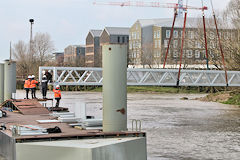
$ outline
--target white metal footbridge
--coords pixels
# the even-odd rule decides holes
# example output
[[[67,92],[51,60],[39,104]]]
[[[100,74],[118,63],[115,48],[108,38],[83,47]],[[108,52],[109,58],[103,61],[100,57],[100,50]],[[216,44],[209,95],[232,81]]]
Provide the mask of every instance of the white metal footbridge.
[[[46,71],[50,70],[53,77],[53,81],[55,84],[64,85],[98,85],[98,86],[102,85],[103,78],[102,75],[102,68],[92,68],[70,67],[39,67],[39,80],[41,81],[43,76],[42,71]],[[127,84],[135,86],[176,86],[177,84],[178,69],[141,69],[129,68],[127,72]],[[186,70],[182,69],[180,77],[179,86],[226,86],[227,84],[225,78],[225,72],[218,70]],[[240,87],[240,71],[227,71],[228,82],[228,86],[236,87]]]

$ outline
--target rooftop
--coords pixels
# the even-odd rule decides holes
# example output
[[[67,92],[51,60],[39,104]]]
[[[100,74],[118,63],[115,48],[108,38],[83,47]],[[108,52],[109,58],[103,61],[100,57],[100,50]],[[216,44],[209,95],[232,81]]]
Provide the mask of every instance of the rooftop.
[[[139,22],[142,27],[153,26],[151,25],[162,27],[172,27],[173,19],[174,18],[163,18],[159,19],[140,19],[136,21]],[[202,28],[203,24],[202,23],[202,18],[187,18],[186,24],[186,28]],[[184,20],[184,18],[178,17],[176,19],[174,27],[177,28],[183,28]],[[207,24],[210,24],[211,28],[215,28],[214,21],[212,19],[206,18],[206,27],[208,28],[209,25]],[[233,26],[221,25],[220,25],[221,23],[218,24],[219,29],[231,29],[235,28]]]
[[[102,30],[90,30],[90,32],[93,36],[94,37],[100,37],[100,36],[102,32]]]
[[[129,35],[129,29],[131,28],[125,27],[105,27],[105,29],[108,33],[110,35]]]

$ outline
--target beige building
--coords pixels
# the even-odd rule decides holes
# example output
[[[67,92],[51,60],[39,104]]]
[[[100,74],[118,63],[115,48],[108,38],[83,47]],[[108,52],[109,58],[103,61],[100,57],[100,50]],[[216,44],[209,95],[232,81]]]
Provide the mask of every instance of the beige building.
[[[130,29],[129,38],[129,55],[131,64],[135,67],[152,67],[161,68],[163,64],[170,36],[172,23],[172,19],[168,18],[166,19],[154,19],[138,20],[134,23]],[[187,21],[186,30],[183,53],[183,65],[196,65],[194,66],[203,65],[206,61],[206,55],[204,42],[203,35],[203,30],[201,25],[202,19],[188,18]],[[183,18],[177,18],[175,23],[175,27],[172,38],[168,55],[167,61],[167,65],[172,67],[179,65],[182,34],[183,22]],[[216,32],[213,27],[207,30],[208,40],[208,51],[209,59],[220,58],[215,56],[219,51],[218,46],[218,42],[216,36]],[[220,31],[221,38],[224,40],[232,40],[236,39],[237,31],[232,29],[227,29],[221,28]]]
[[[64,49],[64,63],[65,65],[74,66],[84,66],[85,64],[85,46],[79,45],[70,45]]]

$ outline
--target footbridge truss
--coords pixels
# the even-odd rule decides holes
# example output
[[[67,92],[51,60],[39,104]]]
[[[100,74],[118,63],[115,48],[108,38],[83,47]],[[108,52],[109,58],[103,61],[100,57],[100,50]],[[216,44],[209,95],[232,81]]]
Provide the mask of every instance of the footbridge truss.
[[[103,78],[102,75],[102,68],[92,68],[70,67],[39,67],[39,80],[41,81],[43,75],[42,71],[50,71],[53,76],[53,84],[66,85],[102,85]],[[127,75],[127,85],[140,86],[176,86],[177,83],[178,69],[142,69],[128,68]],[[224,71],[216,70],[185,70],[183,69],[181,73],[179,86],[226,86],[225,73]],[[240,87],[240,71],[227,71],[228,81],[228,86],[236,87]]]

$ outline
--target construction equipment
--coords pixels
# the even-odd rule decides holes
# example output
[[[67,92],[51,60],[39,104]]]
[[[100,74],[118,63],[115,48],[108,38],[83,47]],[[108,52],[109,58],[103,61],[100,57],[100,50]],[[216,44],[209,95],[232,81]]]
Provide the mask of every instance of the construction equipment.
[[[143,7],[147,7],[164,8],[171,8],[183,10],[190,9],[195,9],[199,10],[199,9],[201,10],[202,8],[191,6],[189,6],[183,5],[181,0],[179,0],[179,3],[162,3],[154,1],[153,2],[137,1],[133,1],[119,2],[115,1],[117,2],[104,2],[96,1],[92,3],[95,5],[109,5],[125,7],[126,6]],[[207,9],[207,7],[204,7],[204,9]]]
[[[184,25],[183,29],[182,40],[180,58],[179,70],[178,72],[177,81],[176,85],[179,86],[181,70],[183,52],[183,48],[185,36],[185,31],[187,16],[187,10],[191,9],[200,10],[202,11],[203,20],[204,36],[206,55],[206,61],[207,69],[209,70],[208,50],[207,43],[206,28],[204,11],[209,9],[205,6],[203,4],[203,0],[201,0],[202,4],[202,7],[197,7],[189,6],[188,4],[188,0],[186,1],[186,5],[183,5],[183,0],[178,0],[178,3],[168,3],[152,2],[136,1],[116,2],[94,2],[95,5],[112,5],[124,7],[125,6],[145,7],[167,8],[174,8],[174,17],[169,39],[167,48],[164,60],[163,68],[165,68],[167,58],[171,41],[173,33],[175,21],[178,14],[179,13],[185,12],[184,17]],[[226,66],[225,64],[223,51],[222,47],[216,19],[215,12],[214,12],[212,0],[210,0],[212,8],[213,16],[216,29],[219,46],[222,58],[223,68],[224,66],[225,76],[226,86],[228,86],[228,79]],[[178,13],[177,10],[181,10]]]

